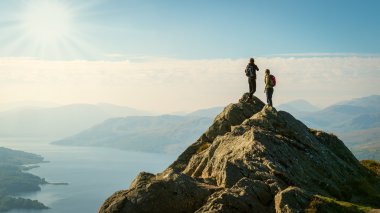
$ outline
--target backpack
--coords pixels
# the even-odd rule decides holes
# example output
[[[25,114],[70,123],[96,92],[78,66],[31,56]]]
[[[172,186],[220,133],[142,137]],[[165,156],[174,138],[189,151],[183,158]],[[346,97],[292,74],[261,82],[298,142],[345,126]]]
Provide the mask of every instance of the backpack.
[[[252,65],[248,65],[245,71],[247,77],[254,77],[256,74],[253,66]]]
[[[270,75],[269,79],[270,77],[270,84],[272,87],[276,86],[276,79],[274,75]]]

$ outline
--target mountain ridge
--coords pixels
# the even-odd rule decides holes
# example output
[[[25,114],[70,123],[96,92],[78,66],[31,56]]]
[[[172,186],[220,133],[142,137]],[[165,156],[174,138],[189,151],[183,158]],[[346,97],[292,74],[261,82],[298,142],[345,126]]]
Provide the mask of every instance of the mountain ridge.
[[[15,136],[20,137],[63,137],[74,134],[82,130],[90,127],[108,118],[120,116],[139,115],[144,115],[149,114],[143,111],[136,110],[132,108],[101,104],[97,105],[87,104],[72,104],[68,105],[46,108],[36,108],[20,109],[0,112],[0,126],[3,126],[0,130],[0,137],[10,137]]]
[[[354,156],[336,136],[316,130],[310,129],[288,113],[266,106],[257,98],[249,99],[246,93],[237,103],[228,105],[215,119],[213,123],[208,129],[196,142],[191,145],[164,171],[155,175],[144,172],[140,173],[132,183],[129,189],[117,192],[105,201],[99,212],[105,213],[114,212],[300,212],[314,207],[310,204],[319,197],[346,201],[379,208],[377,191],[380,190],[380,179],[362,166]]]
[[[320,108],[314,105],[307,101],[302,99],[298,99],[298,100],[291,101],[283,104],[280,104],[277,108],[284,111],[290,112],[294,115],[299,116],[301,116],[308,113],[315,112],[321,110]]]
[[[380,128],[380,115],[368,109],[369,103],[376,105],[377,96],[370,96],[345,102],[349,105],[333,105],[317,111],[301,112],[297,110],[288,109],[278,106],[278,109],[286,111],[292,114],[296,118],[301,120],[310,127],[336,133],[354,153],[357,158],[362,159],[371,159],[380,160],[380,150],[377,146],[371,145],[378,139],[375,129]],[[159,132],[148,131],[149,127],[146,128],[151,137],[146,137],[146,131],[131,135],[125,134],[115,139],[115,135],[110,131],[107,133],[106,129],[113,125],[115,129],[117,124],[109,124],[112,119],[96,124],[89,128],[70,136],[58,140],[63,145],[86,146],[97,146],[152,152],[164,152],[177,153],[184,150],[190,143],[194,142],[197,138],[209,125],[218,114],[223,111],[223,107],[213,107],[182,114],[168,114],[171,115],[193,117],[205,117],[197,123],[194,119],[196,130],[192,131],[179,119],[176,125],[167,126],[168,129],[178,128],[178,133],[187,131],[190,133],[185,139],[177,137],[176,141],[170,140],[171,136],[171,132],[167,130]],[[159,117],[165,115],[140,116],[140,121],[135,124],[130,124],[132,127],[142,122],[146,118],[147,125],[151,126],[148,121],[154,122],[151,117]],[[143,140],[147,140],[152,146],[142,147],[133,146],[129,141],[134,141],[138,143]],[[157,137],[161,149],[156,149],[152,148],[156,139]],[[91,137],[91,129],[94,135],[98,135],[99,131],[105,134],[96,138]],[[364,136],[366,137],[355,137],[354,132]],[[128,118],[124,117],[121,119],[128,123]],[[368,135],[363,135],[366,130],[373,130],[367,131]],[[103,125],[103,129],[95,128]],[[123,125],[121,121],[117,125]],[[161,134],[164,132],[170,135]],[[108,122],[108,127],[104,124]],[[96,142],[101,140],[101,144]],[[127,116],[131,118],[136,116]],[[364,103],[361,103],[362,99]]]
[[[121,118],[112,118],[105,121],[75,135],[52,142],[53,144],[71,146],[86,146],[109,147],[127,150],[168,153],[177,153],[181,151],[196,139],[213,120],[208,117],[197,117],[193,115],[184,116],[174,115],[163,115],[159,116],[132,116]]]

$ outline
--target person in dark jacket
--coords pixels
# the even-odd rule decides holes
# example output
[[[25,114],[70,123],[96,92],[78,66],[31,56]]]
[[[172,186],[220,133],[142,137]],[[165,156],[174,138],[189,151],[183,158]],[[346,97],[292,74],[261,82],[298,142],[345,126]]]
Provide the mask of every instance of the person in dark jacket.
[[[250,58],[250,60],[245,70],[246,75],[248,78],[249,88],[249,92],[250,94],[249,96],[251,99],[256,90],[256,71],[260,71],[259,70],[258,66],[254,63],[254,59],[252,58]]]
[[[265,71],[265,80],[264,78],[265,86],[265,90],[267,98],[267,104],[272,107],[273,107],[272,97],[274,92],[273,85],[273,84],[270,77],[270,71],[271,70],[267,69]]]

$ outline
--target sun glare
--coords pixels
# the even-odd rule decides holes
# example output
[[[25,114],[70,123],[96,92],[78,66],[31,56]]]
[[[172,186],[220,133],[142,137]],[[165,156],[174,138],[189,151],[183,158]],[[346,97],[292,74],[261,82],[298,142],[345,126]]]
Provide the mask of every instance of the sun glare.
[[[53,0],[40,0],[38,1],[31,1],[27,4],[22,16],[21,23],[25,34],[28,38],[32,39],[36,42],[44,44],[58,42],[70,33],[72,26],[72,15],[68,7],[61,2]]]
[[[92,14],[88,11],[93,7],[95,1],[79,1],[57,0],[24,0],[18,1],[17,10],[11,12],[2,26],[5,26],[0,29],[0,41],[5,41],[3,47],[3,51],[18,55],[24,57],[34,57],[44,59],[75,59],[85,57],[94,57],[101,54],[94,45],[92,34],[88,34],[88,30],[99,29],[98,25],[90,23],[87,15]]]

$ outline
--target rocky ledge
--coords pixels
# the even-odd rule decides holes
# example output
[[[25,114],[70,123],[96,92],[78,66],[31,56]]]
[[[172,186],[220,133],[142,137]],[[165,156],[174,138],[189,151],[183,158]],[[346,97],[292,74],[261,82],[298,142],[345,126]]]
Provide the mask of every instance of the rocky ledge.
[[[228,105],[222,113],[218,115],[207,131],[193,144],[179,156],[177,160],[160,174],[140,173],[128,189],[117,192],[107,199],[100,209],[101,213],[128,212],[199,212],[339,212],[354,211],[363,212],[380,207],[380,178],[376,174],[365,168],[336,136],[309,128],[288,113],[264,105],[262,101],[255,97],[250,100],[246,93],[237,103]]]

